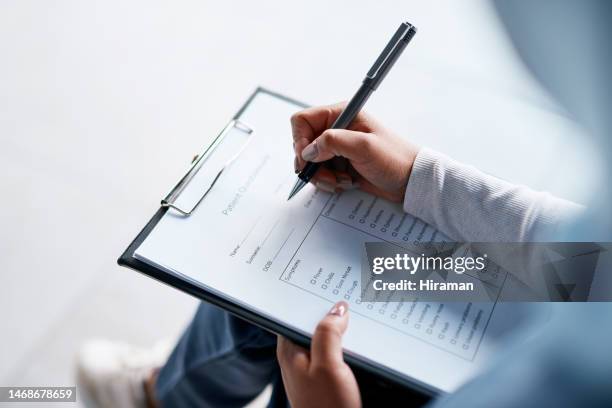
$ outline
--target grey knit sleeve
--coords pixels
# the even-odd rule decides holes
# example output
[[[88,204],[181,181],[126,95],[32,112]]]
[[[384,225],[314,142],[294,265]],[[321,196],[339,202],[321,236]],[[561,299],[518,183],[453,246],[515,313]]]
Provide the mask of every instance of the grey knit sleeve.
[[[442,154],[423,147],[416,158],[408,184],[404,200],[404,210],[430,224],[438,229],[454,240],[468,242],[516,242],[542,240],[554,240],[559,227],[570,222],[582,212],[582,207],[569,201],[557,198],[546,192],[537,192],[526,187],[512,184],[484,173],[471,166],[459,163]]]

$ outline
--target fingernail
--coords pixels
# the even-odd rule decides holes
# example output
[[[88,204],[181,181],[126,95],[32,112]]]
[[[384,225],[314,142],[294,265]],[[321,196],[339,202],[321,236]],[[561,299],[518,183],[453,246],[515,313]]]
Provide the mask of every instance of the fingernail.
[[[318,153],[318,149],[316,141],[314,141],[314,142],[305,147],[303,151],[302,152],[302,158],[306,161],[311,161],[317,157]]]
[[[347,309],[347,306],[345,302],[342,301],[337,303],[333,306],[329,312],[330,315],[335,315],[340,317],[344,315]]]
[[[359,188],[360,186],[361,185],[357,182],[353,182],[355,183],[339,183],[338,186],[340,188],[343,190],[347,191],[348,190],[355,190]]]
[[[315,183],[316,187],[322,190],[327,192],[334,193],[335,191],[335,185],[333,185],[330,183],[323,181],[319,181]]]
[[[297,175],[300,172],[298,159],[296,156],[294,159],[294,170]]]
[[[343,174],[339,175],[337,175],[336,178],[337,182],[341,184],[352,184],[352,180],[350,176]]]
[[[353,189],[352,184],[352,180],[350,176],[344,175],[340,175],[336,177],[338,187],[344,190],[348,190]]]
[[[343,190],[350,190],[354,189],[353,185],[351,182],[345,183],[347,182],[339,182],[338,185],[339,188]]]

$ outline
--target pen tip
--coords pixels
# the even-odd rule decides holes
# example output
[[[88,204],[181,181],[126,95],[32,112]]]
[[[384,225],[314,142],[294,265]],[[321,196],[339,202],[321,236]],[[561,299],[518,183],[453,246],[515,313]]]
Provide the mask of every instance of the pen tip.
[[[307,183],[302,180],[298,178],[298,179],[296,183],[293,187],[287,199],[287,201],[288,201],[300,191]]]
[[[293,196],[298,192],[294,190],[296,189],[292,190],[287,198],[287,201],[290,201]]]

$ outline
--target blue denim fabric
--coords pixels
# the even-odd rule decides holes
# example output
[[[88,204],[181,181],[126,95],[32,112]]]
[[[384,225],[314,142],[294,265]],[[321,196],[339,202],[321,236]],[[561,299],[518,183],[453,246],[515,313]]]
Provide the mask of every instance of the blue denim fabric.
[[[274,384],[274,391],[269,406],[286,408],[287,404],[278,365],[276,361],[276,336],[241,320],[210,304],[202,303],[192,321],[159,374],[156,385],[156,397],[164,407],[242,407],[262,392],[269,383]]]
[[[192,321],[159,374],[156,385],[156,396],[163,407],[242,407],[253,399],[269,384],[273,384],[273,391],[268,407],[289,407],[276,358],[276,336],[258,327],[245,322],[210,304],[202,303]],[[389,384],[373,375],[355,368],[353,369],[360,387],[364,406],[388,406],[401,401],[404,408],[421,407],[428,399],[409,390]]]

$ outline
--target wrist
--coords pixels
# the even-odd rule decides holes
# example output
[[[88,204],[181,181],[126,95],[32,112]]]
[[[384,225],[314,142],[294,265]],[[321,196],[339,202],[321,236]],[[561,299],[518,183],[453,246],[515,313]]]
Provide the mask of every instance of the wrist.
[[[399,194],[399,202],[404,202],[409,183],[412,175],[415,163],[418,157],[421,150],[420,146],[409,144],[406,149],[405,156],[406,160],[401,172],[402,175],[400,185],[401,186]]]
[[[407,180],[403,198],[403,207],[406,212],[418,217],[422,217],[424,211],[428,206],[428,200],[430,200],[430,192],[436,188],[434,184],[434,171],[438,158],[439,154],[436,152],[427,148],[422,148],[418,150],[410,170]]]

